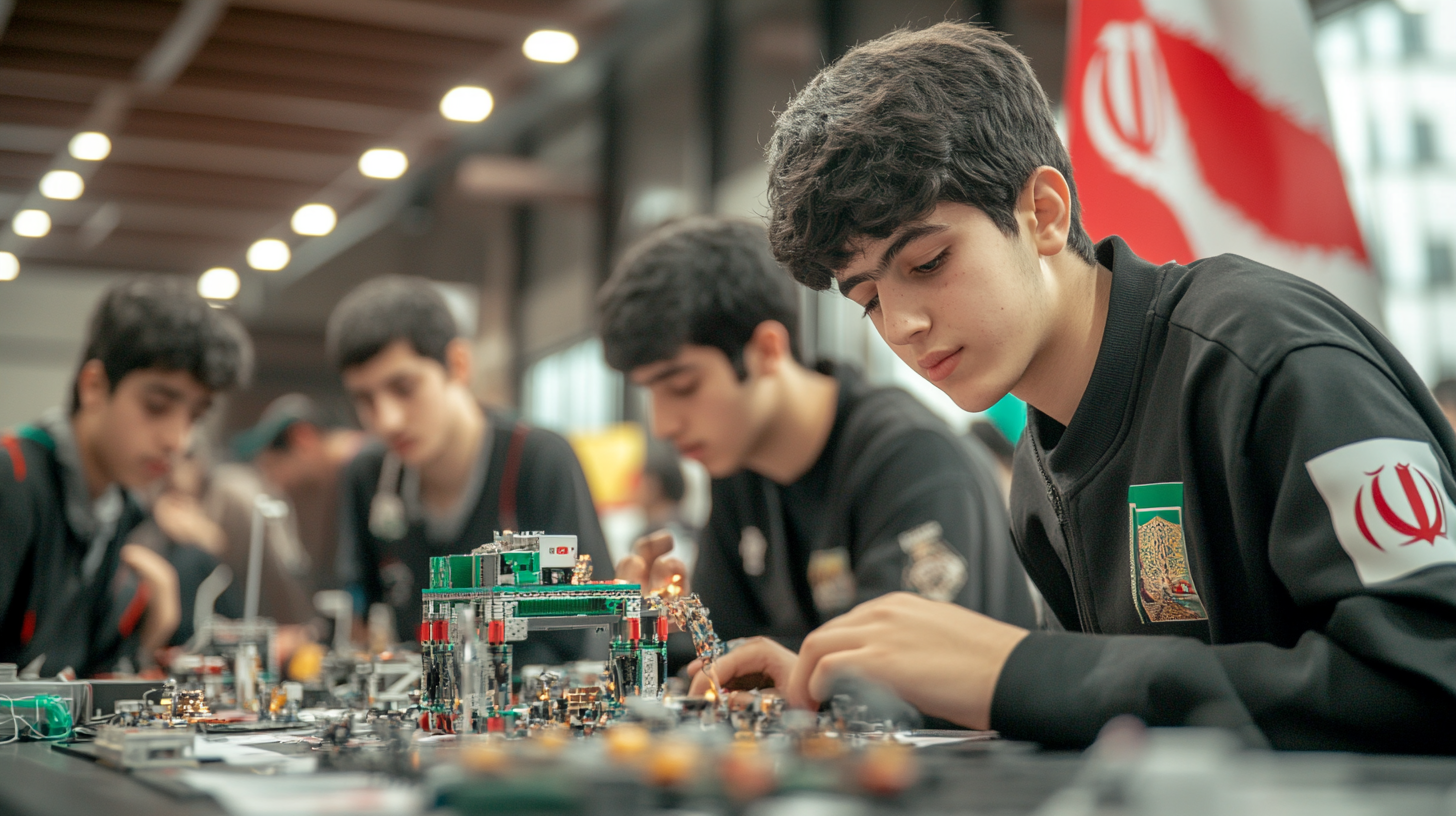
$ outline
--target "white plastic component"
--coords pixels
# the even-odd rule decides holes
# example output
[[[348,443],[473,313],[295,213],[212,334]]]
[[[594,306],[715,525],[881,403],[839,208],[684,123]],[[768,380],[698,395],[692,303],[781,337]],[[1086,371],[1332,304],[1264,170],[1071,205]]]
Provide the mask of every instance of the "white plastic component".
[[[572,568],[576,565],[578,543],[576,535],[540,535],[539,540],[539,567],[544,568]]]

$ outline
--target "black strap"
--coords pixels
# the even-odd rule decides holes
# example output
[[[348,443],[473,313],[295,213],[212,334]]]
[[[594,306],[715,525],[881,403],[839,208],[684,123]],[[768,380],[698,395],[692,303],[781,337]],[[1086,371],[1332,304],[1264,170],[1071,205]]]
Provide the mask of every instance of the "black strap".
[[[499,494],[498,518],[504,530],[517,531],[517,506],[519,474],[525,439],[531,429],[523,423],[518,422],[514,424],[506,456]]]

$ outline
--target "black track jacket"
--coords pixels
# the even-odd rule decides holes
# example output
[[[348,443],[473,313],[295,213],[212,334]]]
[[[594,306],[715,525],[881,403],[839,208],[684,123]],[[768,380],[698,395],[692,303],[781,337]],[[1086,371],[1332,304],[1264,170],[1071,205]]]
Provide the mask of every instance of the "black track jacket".
[[[820,363],[819,370],[836,378],[840,390],[834,429],[811,472],[826,468],[818,517],[812,520],[812,540],[790,541],[783,498],[786,489],[760,475],[746,471],[712,482],[713,505],[694,569],[692,586],[709,608],[718,633],[724,640],[764,634],[795,648],[811,630],[854,605],[892,591],[905,590],[956,603],[1018,625],[1035,626],[1035,614],[1025,576],[1015,556],[990,454],[974,439],[958,436],[926,407],[902,389],[872,387],[852,366]]]
[[[404,537],[396,541],[381,540],[369,530],[369,506],[378,487],[385,454],[384,446],[376,441],[361,451],[349,465],[345,476],[344,513],[338,563],[340,582],[361,595],[366,604],[385,602],[394,608],[399,639],[407,644],[416,641],[422,613],[421,590],[429,587],[429,558],[464,553],[492,540],[494,533],[505,528],[501,518],[501,497],[516,420],[506,413],[488,409],[491,457],[480,498],[455,542],[444,543],[428,541],[422,520],[412,521]],[[612,564],[581,466],[570,444],[557,433],[530,427],[521,446],[519,466],[514,486],[519,530],[578,536],[578,553],[592,556],[595,580],[611,579]],[[533,635],[528,643],[516,643],[517,663],[555,663],[583,658],[584,632],[570,630]]]
[[[1016,455],[1012,518],[1019,554],[1068,633],[1032,633],[1015,649],[996,685],[991,724],[1005,735],[1056,745],[1085,745],[1111,717],[1129,712],[1156,726],[1215,721],[1259,732],[1276,748],[1449,753],[1456,749],[1456,549],[1451,515],[1456,438],[1420,378],[1384,336],[1335,297],[1306,281],[1233,255],[1155,268],[1114,237],[1098,244],[1096,258],[1113,272],[1105,334],[1087,391],[1067,428],[1034,410]]]
[[[142,510],[125,490],[123,509],[100,562],[88,580],[81,566],[92,543],[73,531],[66,512],[65,467],[57,457],[55,440],[39,427],[32,425],[0,434],[0,662],[16,663],[22,670],[42,655],[41,677],[49,677],[69,666],[82,678],[111,668],[125,639],[131,636],[145,607],[130,608],[135,586],[117,587],[120,549],[132,530],[146,518]]]

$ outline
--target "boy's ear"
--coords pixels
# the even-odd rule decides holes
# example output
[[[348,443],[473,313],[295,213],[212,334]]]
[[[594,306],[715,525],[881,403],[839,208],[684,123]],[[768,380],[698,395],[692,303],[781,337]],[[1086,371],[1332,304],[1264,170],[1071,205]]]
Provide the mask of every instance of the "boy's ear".
[[[1070,188],[1064,176],[1057,170],[1049,166],[1040,166],[1033,172],[1018,200],[1017,211],[1018,218],[1027,230],[1039,255],[1045,257],[1059,254],[1066,246],[1070,228],[1071,206],[1072,201]]]
[[[79,407],[83,410],[102,406],[109,400],[112,388],[103,363],[98,359],[91,359],[84,363],[77,375],[76,383]]]
[[[471,374],[473,366],[473,356],[469,343],[463,338],[457,337],[448,343],[445,350],[447,376],[452,381],[468,385],[471,379]]]
[[[784,364],[792,362],[789,334],[785,326],[777,320],[765,320],[756,326],[744,351],[744,362],[749,374],[765,375],[777,373]]]

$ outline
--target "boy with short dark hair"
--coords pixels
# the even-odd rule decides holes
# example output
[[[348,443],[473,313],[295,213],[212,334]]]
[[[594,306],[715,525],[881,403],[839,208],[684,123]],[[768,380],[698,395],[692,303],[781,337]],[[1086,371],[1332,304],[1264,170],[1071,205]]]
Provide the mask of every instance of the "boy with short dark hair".
[[[356,455],[345,474],[344,525],[337,558],[341,581],[355,590],[361,610],[381,601],[393,608],[400,641],[416,641],[421,614],[421,590],[428,587],[430,557],[469,552],[503,530],[533,530],[578,536],[579,553],[592,556],[596,578],[611,578],[610,559],[580,463],[565,439],[546,430],[528,427],[507,413],[482,407],[470,393],[471,353],[444,300],[429,281],[419,277],[386,276],[363,283],[343,299],[330,317],[326,343],[364,427],[380,439]],[[584,632],[557,632],[534,636],[516,652],[521,663],[573,660],[583,656]]]
[[[1449,525],[1456,437],[1415,372],[1383,335],[1329,293],[1301,279],[1232,255],[1158,267],[1140,259],[1116,236],[1092,245],[1081,226],[1071,169],[1049,106],[1024,58],[991,31],[942,23],[920,32],[898,32],[853,50],[809,84],[780,117],[770,150],[771,237],[776,255],[809,287],[835,287],[859,304],[898,355],[968,410],[984,410],[1010,391],[1032,406],[1015,464],[1012,521],[1022,560],[1068,633],[1028,632],[963,610],[899,595],[866,604],[810,635],[796,661],[782,653],[728,654],[724,671],[769,669],[799,704],[822,698],[832,673],[855,670],[887,682],[922,710],[971,726],[1052,745],[1085,746],[1111,717],[1132,713],[1152,725],[1225,724],[1280,748],[1449,753],[1456,719],[1456,548]]]
[[[652,432],[703,464],[712,477],[712,508],[689,584],[712,610],[716,629],[726,639],[764,635],[795,646],[811,629],[863,600],[905,589],[1029,626],[1035,618],[1026,581],[1013,555],[990,457],[971,440],[962,439],[903,390],[871,387],[854,367],[824,363],[812,369],[801,363],[797,349],[799,292],[769,252],[763,227],[733,220],[695,217],[663,228],[628,251],[600,296],[601,331],[608,363],[651,393]],[[657,587],[686,571],[668,552],[670,537],[643,539],[617,568],[619,576]]]
[[[139,626],[166,629],[148,640],[167,639],[180,616],[176,573],[162,557],[140,545],[122,545],[146,514],[130,491],[145,489],[166,477],[216,394],[246,382],[251,364],[251,345],[241,326],[226,312],[213,309],[183,281],[143,276],[115,286],[104,295],[91,319],[81,364],[73,384],[69,412],[53,409],[34,423],[0,435],[0,661],[33,667],[44,677],[71,668],[80,677],[111,669],[121,655],[122,646]],[[113,590],[121,564],[128,566],[140,583],[127,600],[117,604]]]

